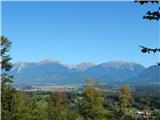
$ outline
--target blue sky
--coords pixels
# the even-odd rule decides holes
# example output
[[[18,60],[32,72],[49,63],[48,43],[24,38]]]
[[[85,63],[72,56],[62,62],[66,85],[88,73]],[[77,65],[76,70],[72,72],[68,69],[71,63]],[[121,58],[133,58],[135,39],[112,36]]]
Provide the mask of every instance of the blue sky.
[[[8,37],[12,42],[12,49],[10,53],[13,58],[13,62],[20,61],[38,61],[50,58],[61,61],[61,62],[70,64],[74,64],[86,61],[91,61],[98,64],[103,62],[119,60],[137,62],[147,66],[154,64],[158,61],[158,54],[142,54],[140,51],[139,45],[142,45],[150,47],[159,47],[159,23],[155,21],[147,21],[142,19],[143,15],[149,10],[157,9],[157,5],[147,4],[142,6],[133,2],[115,2],[117,1],[107,2],[2,2],[2,34]]]

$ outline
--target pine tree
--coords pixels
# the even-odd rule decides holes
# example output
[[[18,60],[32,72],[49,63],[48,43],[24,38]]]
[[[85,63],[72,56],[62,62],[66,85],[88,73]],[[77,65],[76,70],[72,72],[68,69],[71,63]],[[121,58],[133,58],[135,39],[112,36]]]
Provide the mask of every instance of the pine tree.
[[[4,120],[13,120],[13,101],[15,90],[16,89],[12,88],[10,84],[12,83],[12,76],[8,75],[7,72],[12,68],[12,64],[10,62],[11,58],[10,55],[7,54],[7,51],[8,53],[11,47],[11,43],[6,37],[2,36],[1,37],[1,119]]]

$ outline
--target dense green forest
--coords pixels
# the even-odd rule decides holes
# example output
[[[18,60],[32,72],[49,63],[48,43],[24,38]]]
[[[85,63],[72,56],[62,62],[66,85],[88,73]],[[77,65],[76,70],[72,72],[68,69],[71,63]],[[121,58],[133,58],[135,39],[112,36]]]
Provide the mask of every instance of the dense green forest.
[[[82,93],[66,92],[59,91],[49,92],[38,91],[36,92],[28,92],[16,91],[14,94],[11,113],[12,117],[10,120],[160,120],[160,115],[159,111],[160,105],[160,96],[158,92],[153,93],[151,92],[155,90],[155,86],[151,87],[150,89],[146,89],[141,87],[137,87],[136,89],[132,90],[127,86],[123,86],[121,89],[116,92],[104,92],[100,86],[87,85],[84,89]],[[145,116],[136,114],[139,111],[147,111],[150,115],[145,118]],[[2,113],[2,120],[8,120],[10,119],[3,118],[3,114]]]
[[[83,91],[83,93],[70,93],[57,91],[53,92],[45,92],[41,91],[37,92],[31,92],[23,93],[23,95],[29,99],[26,99],[29,106],[29,103],[35,106],[35,107],[31,109],[37,111],[37,114],[28,114],[29,116],[32,115],[38,119],[38,118],[50,120],[105,120],[121,120],[119,119],[128,120],[159,120],[160,118],[159,110],[160,106],[160,96],[158,92],[152,93],[155,89],[156,86],[153,86],[149,88],[151,89],[146,89],[146,87],[138,87],[131,91],[131,90],[128,86],[124,86],[119,90],[116,92],[105,92],[99,88],[101,87],[99,86],[95,86],[91,85],[93,86],[86,86]],[[150,115],[146,118],[140,115],[136,114],[137,111],[145,111],[152,115]]]

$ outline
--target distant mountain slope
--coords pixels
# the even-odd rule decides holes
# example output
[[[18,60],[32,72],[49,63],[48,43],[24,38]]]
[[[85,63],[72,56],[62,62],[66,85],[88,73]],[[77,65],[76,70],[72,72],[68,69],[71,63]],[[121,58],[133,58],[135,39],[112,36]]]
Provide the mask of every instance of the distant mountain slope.
[[[67,67],[57,62],[50,62],[42,61],[44,62],[33,63],[23,62],[14,64],[14,66],[10,73],[11,74],[14,76],[15,82],[16,83],[49,83],[57,83],[55,82],[59,83],[67,81],[68,79],[71,80],[71,78],[69,77],[77,76],[77,74],[72,75],[73,71],[75,74],[75,70],[70,69]]]
[[[111,80],[124,81],[135,76],[145,69],[145,67],[139,64],[130,62],[114,61],[112,62],[108,62],[100,64],[91,68],[86,71],[87,74],[93,77],[97,77],[95,78],[103,80],[104,83],[106,79],[107,81]]]
[[[74,65],[67,65],[60,63],[57,61],[50,61],[44,60],[46,61],[36,62],[23,62],[15,63],[13,68],[10,72],[14,77],[16,85],[17,84],[29,84],[44,83],[48,84],[52,83],[59,84],[59,83],[64,84],[69,84],[84,83],[84,81],[87,77],[91,77],[91,78],[100,80],[103,83],[110,83],[115,84],[118,82],[126,81],[133,77],[138,76],[141,72],[145,70],[145,69],[146,68],[139,64],[130,62],[126,62],[118,61],[108,62],[96,65],[86,62],[79,64],[72,66]]]
[[[135,81],[136,79],[136,82],[143,84],[153,84],[157,83],[155,84],[159,83],[160,85],[160,66],[156,65],[152,66],[150,66],[150,67],[146,69],[136,76]]]

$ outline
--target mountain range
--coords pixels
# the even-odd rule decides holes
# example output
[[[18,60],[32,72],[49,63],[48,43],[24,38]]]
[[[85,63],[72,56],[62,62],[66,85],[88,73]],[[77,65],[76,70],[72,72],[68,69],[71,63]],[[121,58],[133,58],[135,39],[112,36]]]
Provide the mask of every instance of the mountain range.
[[[14,83],[17,84],[82,84],[86,81],[84,80],[89,77],[96,80],[100,80],[101,83],[106,84],[111,84],[109,85],[116,84],[121,84],[126,83],[131,84],[129,83],[140,84],[145,84],[160,83],[160,66],[157,65],[151,66],[147,68],[140,64],[132,62],[116,61],[107,62],[99,64],[94,64],[90,62],[85,62],[78,64],[70,64],[72,65],[63,64],[57,61],[49,60],[43,60],[45,61],[35,62],[18,62],[13,65],[13,67],[9,73],[10,74],[14,76]]]

